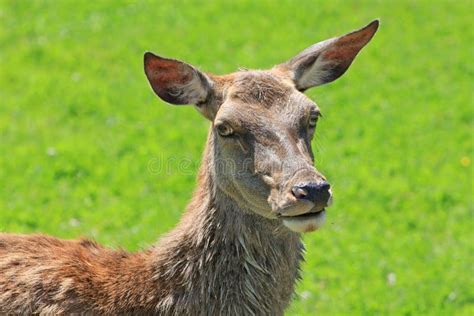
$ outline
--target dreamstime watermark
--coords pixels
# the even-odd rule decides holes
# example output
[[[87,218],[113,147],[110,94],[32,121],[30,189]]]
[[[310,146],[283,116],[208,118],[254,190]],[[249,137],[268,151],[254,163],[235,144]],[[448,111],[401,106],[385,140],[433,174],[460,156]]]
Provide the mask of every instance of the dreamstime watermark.
[[[169,175],[173,174],[190,175],[194,175],[198,169],[201,162],[185,157],[169,157],[158,156],[149,159],[147,168],[150,173],[154,175]],[[255,163],[253,159],[249,158],[238,160],[227,158],[218,158],[213,160],[212,167],[218,174],[232,174],[238,177],[239,176],[247,175],[250,173],[255,174]],[[284,160],[286,161],[279,161],[266,162],[265,167],[266,173],[271,174],[285,170],[295,174],[299,172],[313,168],[305,161]]]
[[[166,158],[161,156],[149,159],[148,163],[147,168],[150,173],[154,175],[169,175],[177,173],[185,175],[193,175],[198,168],[200,162],[193,161],[192,159],[183,157],[178,158],[176,157],[168,157]]]

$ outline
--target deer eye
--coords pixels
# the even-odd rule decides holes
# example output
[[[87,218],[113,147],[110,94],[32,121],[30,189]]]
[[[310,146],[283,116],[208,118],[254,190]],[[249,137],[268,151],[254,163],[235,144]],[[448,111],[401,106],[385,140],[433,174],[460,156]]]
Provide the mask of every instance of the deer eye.
[[[234,133],[234,129],[233,131],[232,127],[227,124],[223,123],[221,123],[217,125],[215,127],[219,135],[223,137],[229,137],[233,135]]]
[[[315,128],[320,115],[319,113],[315,112],[316,113],[311,113],[310,117],[309,118],[308,124],[310,128]]]

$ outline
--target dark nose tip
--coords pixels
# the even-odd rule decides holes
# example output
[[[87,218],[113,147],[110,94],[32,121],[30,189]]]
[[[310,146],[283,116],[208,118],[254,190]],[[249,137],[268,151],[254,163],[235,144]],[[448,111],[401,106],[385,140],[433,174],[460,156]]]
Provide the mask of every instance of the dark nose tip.
[[[296,185],[292,187],[292,192],[294,196],[298,199],[305,199],[314,202],[314,203],[323,207],[327,205],[330,195],[329,188],[330,190],[330,184],[324,181],[325,182],[314,183],[314,182]]]

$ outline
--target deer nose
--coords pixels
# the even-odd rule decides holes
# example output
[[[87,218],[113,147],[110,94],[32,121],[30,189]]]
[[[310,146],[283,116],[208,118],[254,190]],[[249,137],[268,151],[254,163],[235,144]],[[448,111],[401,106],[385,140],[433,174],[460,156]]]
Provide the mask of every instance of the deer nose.
[[[295,198],[299,200],[308,200],[312,202],[321,207],[327,206],[329,200],[331,195],[330,190],[330,184],[324,181],[323,182],[315,183],[313,182],[301,184],[293,186],[291,191]]]

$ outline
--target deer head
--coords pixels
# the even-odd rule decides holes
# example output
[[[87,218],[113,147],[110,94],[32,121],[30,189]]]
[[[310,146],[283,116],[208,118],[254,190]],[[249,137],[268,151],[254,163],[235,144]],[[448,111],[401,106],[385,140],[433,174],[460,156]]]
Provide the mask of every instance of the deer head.
[[[377,20],[359,30],[321,42],[309,47],[288,61],[267,70],[242,70],[228,75],[220,76],[205,73],[190,65],[177,60],[160,57],[148,52],[144,56],[145,72],[153,90],[162,100],[175,105],[192,104],[212,123],[209,140],[212,152],[212,166],[210,171],[218,188],[246,211],[250,211],[269,219],[279,220],[290,229],[297,232],[305,232],[317,229],[324,223],[325,209],[332,201],[332,192],[326,178],[315,168],[311,144],[321,112],[317,104],[303,94],[306,89],[328,83],[337,79],[346,71],[360,50],[368,43],[375,33],[379,24]]]

